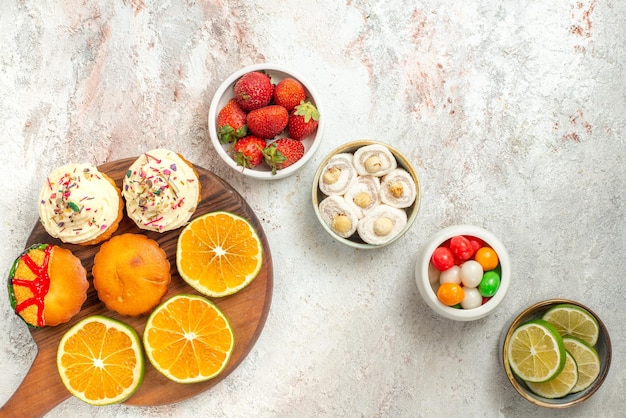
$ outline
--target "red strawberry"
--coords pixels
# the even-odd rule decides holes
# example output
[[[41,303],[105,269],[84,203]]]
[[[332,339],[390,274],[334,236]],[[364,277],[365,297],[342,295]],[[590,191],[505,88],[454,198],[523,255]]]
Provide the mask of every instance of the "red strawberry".
[[[315,106],[311,103],[302,101],[291,113],[289,118],[288,125],[289,136],[294,139],[301,140],[315,132],[318,126],[320,114]]]
[[[266,147],[266,140],[250,135],[237,140],[233,147],[233,158],[237,164],[245,168],[252,168],[257,166],[263,162],[264,156],[264,151]]]
[[[292,78],[285,78],[276,85],[273,98],[275,104],[283,106],[290,112],[299,104],[306,99],[306,95],[304,87],[299,81]]]
[[[251,134],[264,139],[271,139],[283,132],[288,123],[289,115],[287,111],[284,107],[276,105],[271,105],[250,111],[247,116],[247,125]]]
[[[275,175],[276,171],[290,166],[302,158],[304,154],[304,146],[301,141],[288,138],[279,138],[271,144],[267,146],[264,152],[265,161],[270,167]]]
[[[219,111],[217,118],[217,131],[219,139],[223,143],[229,143],[234,142],[238,139],[243,137],[247,134],[246,117],[246,113],[237,103],[235,99],[230,99],[226,105]]]
[[[274,86],[271,82],[270,77],[266,74],[258,71],[254,71],[245,74],[237,80],[234,86],[234,92],[235,98],[243,110],[250,111],[268,105],[273,96]]]

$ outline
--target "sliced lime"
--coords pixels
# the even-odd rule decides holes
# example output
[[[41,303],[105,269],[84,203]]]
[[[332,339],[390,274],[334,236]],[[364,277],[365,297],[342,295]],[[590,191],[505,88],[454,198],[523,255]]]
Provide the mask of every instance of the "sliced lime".
[[[578,365],[579,377],[577,384],[572,388],[572,392],[579,392],[589,387],[596,379],[600,373],[601,367],[599,355],[594,348],[584,341],[578,338],[570,336],[563,337],[563,342],[567,351],[571,353]]]
[[[578,306],[571,304],[560,304],[551,308],[544,314],[542,318],[554,325],[562,336],[570,335],[579,338],[593,346],[596,344],[599,336],[599,326],[595,317],[586,310]]]
[[[508,360],[512,370],[519,377],[528,382],[545,382],[557,376],[563,369],[565,362],[565,349],[561,336],[553,325],[541,319],[535,319],[521,325],[512,333],[508,345]]]
[[[533,382],[525,382],[531,391],[540,396],[551,399],[565,397],[574,388],[578,380],[578,372],[577,365],[572,355],[566,351],[564,368],[556,377],[546,382],[537,383]]]

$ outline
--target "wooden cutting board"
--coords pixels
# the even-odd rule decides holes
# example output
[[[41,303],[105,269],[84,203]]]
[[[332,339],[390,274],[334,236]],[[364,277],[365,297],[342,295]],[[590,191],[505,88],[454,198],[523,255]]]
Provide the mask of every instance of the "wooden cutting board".
[[[264,249],[264,261],[260,272],[252,283],[236,294],[222,298],[212,299],[229,319],[235,335],[235,348],[228,365],[220,375],[206,382],[182,385],[169,380],[156,371],[146,359],[145,379],[139,389],[125,404],[140,406],[153,406],[172,403],[184,400],[205,391],[218,383],[237,367],[251,350],[259,336],[264,325],[271,302],[273,283],[273,268],[269,245],[259,220],[243,198],[227,183],[204,168],[196,166],[201,184],[201,201],[192,219],[208,212],[223,210],[237,214],[251,221],[261,239]],[[0,410],[0,417],[42,416],[71,395],[63,385],[56,368],[56,354],[60,338],[73,325],[81,319],[90,315],[99,314],[118,319],[134,327],[137,332],[142,335],[147,316],[125,317],[107,309],[99,300],[92,284],[91,270],[93,266],[93,259],[100,246],[85,247],[77,245],[65,244],[49,236],[38,222],[28,239],[26,247],[36,243],[57,244],[72,251],[82,262],[87,271],[90,284],[88,297],[79,314],[66,324],[30,330],[39,352],[24,380],[13,395]],[[164,299],[180,293],[199,294],[181,279],[176,269],[176,248],[179,230],[162,233],[141,230],[125,215],[116,234],[127,233],[141,233],[157,241],[166,252],[171,266],[172,281]],[[134,158],[103,164],[99,169],[116,181],[117,186],[121,188],[123,177]]]

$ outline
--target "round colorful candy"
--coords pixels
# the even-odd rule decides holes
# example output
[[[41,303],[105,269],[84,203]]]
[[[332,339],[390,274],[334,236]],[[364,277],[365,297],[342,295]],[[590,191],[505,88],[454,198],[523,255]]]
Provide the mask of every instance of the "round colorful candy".
[[[437,297],[444,305],[451,306],[455,305],[459,303],[463,300],[464,296],[464,292],[463,288],[459,285],[454,283],[443,283],[439,288],[437,292]]]
[[[494,295],[497,291],[500,285],[501,280],[499,274],[493,270],[485,272],[479,285],[478,289],[481,295],[485,297],[490,297]]]
[[[471,236],[466,236],[472,247],[474,253],[479,249],[484,246],[484,242],[479,238]]]
[[[453,254],[450,248],[441,246],[434,250],[431,260],[432,264],[440,271],[447,270],[455,264],[455,259]]]
[[[431,284],[438,283],[439,281],[440,276],[441,272],[431,263],[429,263],[428,269],[428,273],[429,281]]]
[[[439,276],[439,280],[441,284],[446,283],[452,283],[461,284],[460,266],[454,265],[446,270],[441,272]]]
[[[465,236],[459,235],[451,238],[450,243],[450,249],[457,259],[461,261],[465,261],[469,259],[474,255],[475,251],[471,243]]]
[[[477,287],[480,283],[482,279],[483,275],[483,269],[481,265],[477,261],[473,260],[468,260],[462,264],[460,268],[461,280],[465,287],[473,288]]]
[[[474,259],[482,265],[485,272],[486,271],[492,270],[497,267],[499,262],[497,254],[492,248],[488,247],[482,247],[475,253]]]
[[[464,297],[460,304],[463,309],[473,309],[481,306],[482,302],[482,296],[477,288],[464,288]]]

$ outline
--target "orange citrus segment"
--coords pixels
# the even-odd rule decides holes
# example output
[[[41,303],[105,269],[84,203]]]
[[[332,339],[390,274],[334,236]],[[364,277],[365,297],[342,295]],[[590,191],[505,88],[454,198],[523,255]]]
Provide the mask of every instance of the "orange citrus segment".
[[[208,380],[216,376],[226,367],[234,347],[234,334],[226,317],[212,302],[200,296],[180,294],[170,298],[155,309],[146,323],[143,338],[145,350],[148,358],[156,369],[171,380],[181,383],[190,383]]]
[[[242,289],[250,283],[258,274],[262,265],[263,251],[262,245],[258,235],[249,221],[235,214],[220,211],[206,214],[191,221],[180,234],[177,246],[177,266],[179,274],[191,286],[200,292],[208,296],[219,297],[232,294]]]
[[[121,402],[129,398],[142,384],[144,373],[144,360],[140,339],[133,328],[117,320],[97,315],[83,319],[66,332],[60,341],[57,356],[57,367],[62,381],[71,394],[88,403],[94,405],[107,405]]]

